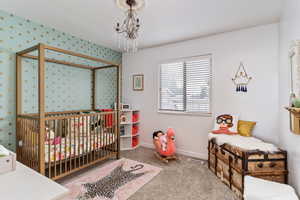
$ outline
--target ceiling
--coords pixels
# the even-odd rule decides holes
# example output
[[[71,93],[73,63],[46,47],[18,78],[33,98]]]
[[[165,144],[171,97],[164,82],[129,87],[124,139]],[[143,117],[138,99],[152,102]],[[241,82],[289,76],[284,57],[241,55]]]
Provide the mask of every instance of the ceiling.
[[[145,48],[191,39],[205,36],[269,23],[278,22],[280,18],[281,8],[281,0],[147,0],[147,4],[145,9],[139,13],[142,24],[139,43],[141,48]],[[118,50],[117,46],[116,37],[113,28],[117,21],[122,21],[123,17],[123,13],[116,5],[114,0],[20,0],[1,0],[0,9],[57,29],[76,36],[116,50]]]

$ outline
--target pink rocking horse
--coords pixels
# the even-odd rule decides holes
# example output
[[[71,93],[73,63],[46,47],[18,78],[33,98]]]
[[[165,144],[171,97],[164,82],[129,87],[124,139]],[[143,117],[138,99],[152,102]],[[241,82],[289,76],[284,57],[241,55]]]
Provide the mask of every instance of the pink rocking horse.
[[[153,133],[153,142],[156,150],[155,154],[157,158],[158,158],[166,163],[168,163],[169,160],[177,160],[177,158],[175,154],[176,153],[175,138],[175,133],[173,129],[171,128],[169,128],[166,134],[161,131],[157,131]]]

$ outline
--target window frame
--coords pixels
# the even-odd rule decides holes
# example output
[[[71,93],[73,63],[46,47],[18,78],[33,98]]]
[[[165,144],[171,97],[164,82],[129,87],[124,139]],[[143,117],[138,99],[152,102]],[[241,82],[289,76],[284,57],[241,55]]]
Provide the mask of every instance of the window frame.
[[[167,60],[159,63],[158,68],[158,86],[157,90],[158,94],[157,111],[159,113],[163,114],[182,115],[192,115],[205,116],[209,117],[212,116],[212,81],[213,77],[212,72],[212,54],[203,54],[201,55],[172,59]],[[210,62],[209,69],[210,74],[209,83],[209,110],[208,112],[204,112],[196,111],[198,112],[186,111],[187,110],[182,111],[170,110],[165,109],[161,109],[161,83],[161,67],[163,64],[167,64],[175,62],[185,62],[191,60],[195,60],[198,58],[209,58]],[[184,101],[184,109],[186,109],[186,101]],[[186,96],[183,97],[186,99]],[[183,89],[186,90],[186,88]]]

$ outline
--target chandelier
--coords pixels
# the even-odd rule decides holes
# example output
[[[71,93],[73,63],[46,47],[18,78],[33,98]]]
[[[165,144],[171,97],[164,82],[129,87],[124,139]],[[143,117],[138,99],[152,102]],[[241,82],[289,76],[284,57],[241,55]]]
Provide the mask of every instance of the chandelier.
[[[133,53],[137,52],[138,48],[138,35],[140,27],[140,21],[137,15],[136,11],[141,9],[143,8],[145,4],[144,0],[116,0],[117,4],[121,9],[125,10],[125,13],[126,17],[123,22],[124,23],[119,23],[119,21],[116,25],[115,30],[117,34],[118,45],[119,49],[121,49],[126,52]]]

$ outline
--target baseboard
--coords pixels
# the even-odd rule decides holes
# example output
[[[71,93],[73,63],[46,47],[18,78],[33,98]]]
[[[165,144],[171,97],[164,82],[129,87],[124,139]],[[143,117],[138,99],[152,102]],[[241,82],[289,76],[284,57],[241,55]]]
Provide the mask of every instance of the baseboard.
[[[183,155],[192,157],[197,158],[204,160],[207,160],[207,153],[200,153],[196,152],[188,151],[181,149],[177,149],[177,151],[176,149],[177,153]],[[148,148],[154,149],[154,147],[152,143],[143,143],[142,141],[141,146]]]

